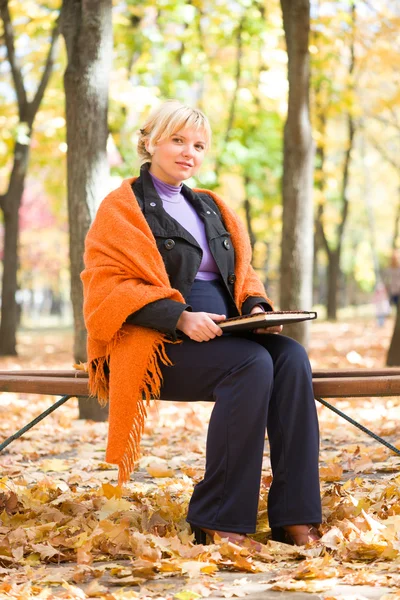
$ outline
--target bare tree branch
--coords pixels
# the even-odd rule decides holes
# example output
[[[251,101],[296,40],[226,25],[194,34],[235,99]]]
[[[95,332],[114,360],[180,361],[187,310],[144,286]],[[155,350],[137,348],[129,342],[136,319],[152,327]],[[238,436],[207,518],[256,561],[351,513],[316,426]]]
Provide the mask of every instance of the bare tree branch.
[[[349,205],[348,192],[349,173],[351,160],[351,155],[354,143],[355,130],[356,130],[354,117],[350,108],[347,117],[348,139],[345,155],[343,174],[341,194],[343,201],[341,213],[341,219],[337,228],[337,236],[338,242],[337,249],[340,253],[341,244],[342,246],[344,228],[347,218]],[[353,0],[351,6],[351,17],[352,25],[350,49],[350,63],[348,73],[350,80],[350,90],[354,92],[354,73],[356,64],[355,63],[355,38],[356,16],[356,2]]]
[[[400,171],[400,161],[396,162],[389,154],[384,147],[375,140],[371,138],[369,138],[370,143],[374,146],[374,147],[382,156],[386,161],[398,171]]]
[[[14,86],[17,97],[20,121],[27,122],[31,126],[38,110],[53,69],[54,63],[56,42],[60,32],[59,22],[57,21],[53,29],[50,45],[45,64],[44,71],[33,100],[29,102],[27,96],[20,65],[15,52],[14,32],[8,5],[8,0],[0,0],[0,13],[4,26],[4,34],[7,51],[7,56],[11,69]]]
[[[396,122],[390,120],[386,118],[379,115],[375,115],[369,114],[368,116],[376,120],[385,125],[392,127],[398,131],[400,131],[400,125]]]
[[[26,118],[25,114],[27,107],[27,97],[20,66],[19,61],[15,53],[14,32],[9,10],[8,0],[0,0],[0,13],[4,26],[4,35],[7,51],[7,57],[11,68],[12,76],[17,97],[20,119],[23,122]]]
[[[329,260],[331,260],[332,255],[334,251],[331,250],[324,230],[323,222],[324,206],[321,204],[319,204],[317,214],[316,221],[316,225],[317,235],[319,235],[323,245],[325,251],[327,255]]]
[[[390,112],[392,115],[393,119],[395,123],[395,127],[399,130],[400,130],[400,125],[399,121],[398,114],[396,111],[394,106],[393,105],[389,107]]]
[[[235,86],[230,105],[228,120],[224,137],[223,148],[225,149],[228,142],[231,130],[235,121],[235,117],[237,98],[241,82],[241,76],[243,52],[242,34],[244,25],[245,17],[242,17],[238,25],[236,34],[237,46],[236,63],[235,82]],[[221,166],[221,156],[218,154],[214,170],[216,178],[217,180]]]
[[[229,138],[230,130],[232,129],[235,117],[235,113],[237,98],[237,96],[241,81],[241,74],[243,51],[242,37],[242,33],[244,25],[244,17],[242,17],[239,24],[236,37],[237,41],[236,73],[235,74],[235,89],[232,97],[228,121],[226,129],[225,138],[225,145]]]
[[[30,115],[33,121],[41,103],[46,88],[53,70],[57,40],[60,33],[60,25],[58,18],[52,32],[51,41],[46,60],[43,74],[34,97],[30,105]]]
[[[350,172],[351,155],[354,143],[355,129],[354,119],[350,112],[347,116],[348,134],[347,149],[346,149],[343,172],[341,195],[343,202],[341,212],[341,218],[337,228],[337,237],[338,243],[337,247],[338,249],[342,246],[344,228],[347,218],[349,205],[348,192],[349,170]]]

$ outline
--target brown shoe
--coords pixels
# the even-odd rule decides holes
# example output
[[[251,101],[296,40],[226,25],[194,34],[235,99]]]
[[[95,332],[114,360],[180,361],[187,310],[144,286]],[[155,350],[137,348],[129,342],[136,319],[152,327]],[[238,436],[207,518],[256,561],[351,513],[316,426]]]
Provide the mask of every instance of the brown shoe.
[[[228,532],[203,528],[191,525],[192,531],[195,535],[195,544],[207,544],[207,536],[213,543],[215,535],[234,544],[256,552],[261,552],[263,545],[260,543],[253,540],[246,535],[232,532]]]
[[[272,528],[271,531],[273,540],[293,545],[300,546],[313,543],[319,540],[321,536],[317,528],[313,525],[289,525],[284,527]]]

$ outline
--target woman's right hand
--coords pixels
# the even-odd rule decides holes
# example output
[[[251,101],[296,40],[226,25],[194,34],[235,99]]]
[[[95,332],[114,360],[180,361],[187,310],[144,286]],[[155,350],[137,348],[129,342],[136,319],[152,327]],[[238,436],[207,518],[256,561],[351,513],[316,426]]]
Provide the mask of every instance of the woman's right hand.
[[[224,321],[227,316],[204,312],[191,312],[184,310],[181,315],[177,323],[176,328],[183,332],[191,339],[198,342],[208,341],[222,335],[223,331],[216,323]]]

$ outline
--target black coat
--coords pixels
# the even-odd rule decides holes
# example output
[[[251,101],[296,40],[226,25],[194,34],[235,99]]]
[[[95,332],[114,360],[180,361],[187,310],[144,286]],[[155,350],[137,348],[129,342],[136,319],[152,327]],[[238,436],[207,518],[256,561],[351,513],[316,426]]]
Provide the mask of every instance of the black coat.
[[[164,210],[162,202],[156,191],[147,165],[141,168],[140,176],[132,185],[132,189],[156,241],[158,249],[163,259],[171,286],[180,291],[185,300],[189,297],[190,291],[201,263],[203,252],[195,238]],[[230,301],[231,315],[238,315],[239,311],[234,302],[235,268],[235,255],[229,232],[225,228],[219,209],[213,199],[206,193],[196,193],[183,184],[182,193],[193,206],[204,223],[206,235],[211,253],[218,267]],[[127,323],[153,328],[170,335],[176,340],[176,324],[183,310],[191,310],[191,306],[169,299],[162,299],[151,303],[126,318]],[[250,297],[242,305],[242,314],[248,314],[256,304],[261,304],[267,311],[272,309],[263,297]]]

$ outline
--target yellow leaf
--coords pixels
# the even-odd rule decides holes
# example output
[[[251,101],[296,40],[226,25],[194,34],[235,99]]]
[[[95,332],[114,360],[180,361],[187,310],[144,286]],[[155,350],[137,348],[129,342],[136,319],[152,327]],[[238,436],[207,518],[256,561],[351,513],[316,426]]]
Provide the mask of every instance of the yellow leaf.
[[[188,590],[184,590],[180,592],[179,592],[173,596],[178,600],[195,600],[202,597],[198,593]]]
[[[97,598],[103,595],[109,591],[106,587],[100,584],[98,580],[97,581],[96,579],[91,581],[85,590],[86,594],[90,599],[92,597]]]
[[[362,514],[366,521],[369,527],[372,532],[377,533],[382,530],[386,529],[386,526],[370,516],[370,515],[363,510],[362,509]]]
[[[201,567],[200,572],[201,570],[201,573],[209,574],[213,574],[218,571],[218,568],[216,564],[212,564],[210,563]]]
[[[122,511],[130,510],[132,507],[131,503],[121,498],[111,498],[104,503],[99,513],[99,519],[102,520],[114,513]]]
[[[334,462],[330,462],[326,467],[320,467],[320,477],[322,481],[331,482],[340,481],[343,473],[343,469],[340,464]]]
[[[270,589],[276,591],[292,591],[313,593],[317,593],[332,589],[332,580],[312,581],[296,580],[289,578],[291,579],[283,579],[273,584]]]
[[[147,472],[153,477],[157,477],[161,478],[166,477],[173,477],[175,476],[175,472],[166,465],[160,463],[154,462],[147,466]]]
[[[121,498],[122,496],[122,488],[119,486],[113,486],[112,484],[108,483],[103,483],[101,489],[103,497],[104,495],[107,499],[116,498]]]
[[[77,600],[85,600],[87,597],[85,592],[81,589],[76,586],[74,586],[67,583],[69,582],[64,581],[62,585],[65,589],[66,589],[71,593],[71,597],[75,598]]]
[[[336,549],[343,543],[345,539],[341,531],[338,527],[333,527],[324,534],[320,541],[322,543],[327,547],[332,549]]]
[[[73,364],[73,368],[76,370],[78,370],[86,372],[88,371],[87,364],[80,361],[79,363],[75,363]]]
[[[53,458],[55,459],[47,459],[42,462],[40,466],[41,470],[45,472],[60,472],[69,471],[71,467],[65,460],[59,459]]]

